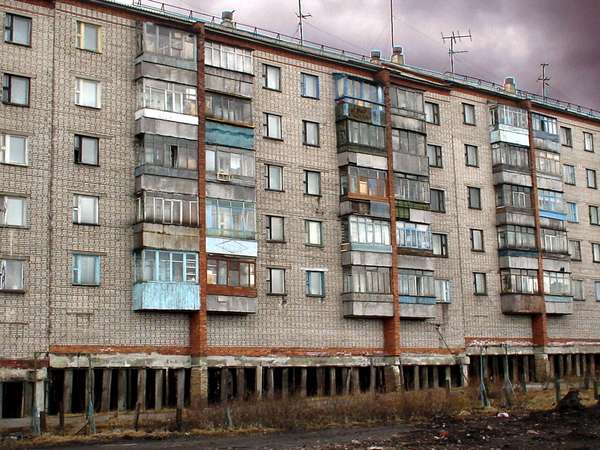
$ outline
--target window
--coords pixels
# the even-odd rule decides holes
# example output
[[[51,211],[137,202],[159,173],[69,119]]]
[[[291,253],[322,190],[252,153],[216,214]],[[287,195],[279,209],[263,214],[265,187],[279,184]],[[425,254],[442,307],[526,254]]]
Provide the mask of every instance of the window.
[[[343,268],[343,293],[365,293],[390,294],[390,269],[386,267],[364,266],[358,266],[355,265]]]
[[[267,240],[273,242],[285,242],[284,225],[284,218],[279,216],[266,216],[266,224]]]
[[[319,93],[319,76],[303,73],[301,75],[301,96],[305,97],[318,99],[320,94]]]
[[[98,165],[99,142],[98,138],[80,135],[75,135],[74,146],[74,161],[79,164]]]
[[[499,104],[491,108],[491,121],[493,126],[497,129],[499,125],[506,125],[517,128],[526,129],[528,128],[528,124],[527,111],[521,108],[517,108],[512,106],[501,104]]]
[[[477,229],[470,229],[470,233],[471,249],[472,251],[483,252],[484,250],[483,234],[483,230]]]
[[[206,198],[206,219],[207,235],[212,236],[231,237],[245,239],[254,239],[256,234],[255,203],[222,199]]]
[[[96,286],[100,284],[100,256],[87,254],[73,254],[72,261],[72,283],[75,285],[79,285]]]
[[[431,124],[440,125],[440,120],[439,105],[435,103],[425,102],[425,112],[426,122]]]
[[[591,244],[592,252],[592,259],[594,263],[599,263],[600,261],[600,244],[598,243],[593,243]]]
[[[304,192],[306,195],[321,196],[321,174],[320,172],[304,170]]]
[[[325,273],[322,271],[315,271],[311,270],[306,272],[306,296],[325,297]]]
[[[403,130],[393,129],[392,132],[392,147],[395,152],[420,156],[426,156],[427,152],[425,142],[425,136],[418,133]]]
[[[263,113],[264,122],[263,129],[264,136],[269,138],[276,139],[282,139],[282,135],[281,116],[269,113]]]
[[[529,209],[532,207],[531,202],[531,188],[517,185],[504,184],[495,187],[496,199],[496,207],[511,207],[523,209]]]
[[[135,262],[136,282],[153,282],[176,283],[186,282],[187,283],[198,283],[198,254],[196,253],[145,249],[142,251],[136,252],[134,256]]]
[[[436,299],[438,303],[451,303],[451,281],[443,279],[435,279],[435,287]]]
[[[271,65],[263,64],[263,76],[264,82],[263,87],[270,90],[281,91],[281,72],[280,68]]]
[[[434,189],[430,189],[430,210],[434,212],[439,212],[444,213],[446,212],[445,203],[445,191]]]
[[[600,225],[600,221],[599,208],[596,206],[589,206],[589,220],[591,225]]]
[[[406,269],[399,269],[398,277],[399,283],[399,292],[400,296],[435,297],[435,285],[433,276],[433,272],[420,270]]]
[[[565,184],[572,185],[576,185],[576,175],[575,168],[574,166],[565,164],[564,166],[563,164],[563,177]]]
[[[77,78],[76,81],[76,92],[75,103],[80,106],[96,108],[101,108],[101,87],[100,82],[92,80]]]
[[[395,173],[394,193],[397,200],[405,200],[413,202],[426,203],[430,203],[430,197],[429,178],[425,176],[414,175],[410,174]],[[386,189],[385,182],[386,178],[383,179],[382,194],[380,195],[385,195]],[[386,174],[382,170],[381,173]]]
[[[207,263],[207,283],[210,285],[216,285],[238,287],[242,287],[255,288],[255,262],[240,261],[235,259],[208,258]]]
[[[302,121],[303,127],[302,136],[304,145],[318,147],[320,143],[319,132],[319,123],[315,122],[307,121]]]
[[[95,196],[79,195],[77,194],[73,196],[73,223],[78,224],[91,224],[98,225],[98,204],[99,198]]]
[[[568,147],[572,147],[572,135],[571,128],[563,127],[561,125],[560,130],[560,138],[561,144]]]
[[[162,55],[169,57],[194,61],[196,58],[196,42],[194,34],[152,23],[148,22],[144,23],[143,47],[140,51]],[[240,61],[234,57],[230,57],[229,53],[219,51],[221,45],[210,42],[206,42],[205,46],[206,60],[206,64],[221,67],[216,60],[225,63],[239,64],[246,61]],[[216,54],[216,58],[210,58]],[[249,54],[249,51],[243,51]],[[218,49],[213,52],[214,48]],[[233,50],[229,47],[226,48]]]
[[[470,145],[465,145],[465,162],[466,166],[474,167],[478,167],[478,149],[476,146]]]
[[[468,204],[469,208],[474,209],[481,209],[481,197],[480,188],[474,187],[467,187],[468,191]]]
[[[434,233],[432,235],[432,239],[433,255],[443,257],[448,257],[448,238],[446,234]]]
[[[535,229],[531,227],[512,225],[508,224],[497,228],[498,246],[499,249],[505,249],[510,248],[515,249],[528,250],[536,248],[535,235]]]
[[[363,216],[350,216],[348,220],[344,225],[344,237],[343,242],[348,242],[360,244],[381,245],[390,246],[390,226],[388,221],[376,220]]]
[[[9,13],[6,13],[4,20],[4,41],[8,43],[29,46],[31,45],[31,40],[32,20],[31,18]]]
[[[422,92],[413,91],[397,87],[390,88],[391,104],[393,113],[408,116],[423,118],[424,107],[423,100],[423,96]]]
[[[588,188],[597,189],[596,171],[592,169],[586,169],[586,173],[587,185]]]
[[[544,271],[544,293],[549,295],[566,296],[571,296],[570,278],[570,273],[556,272]]]
[[[12,259],[0,259],[0,291],[22,291],[24,288],[24,261]]]
[[[384,100],[383,87],[360,79],[352,78],[346,75],[337,75],[334,76],[336,83],[336,99],[343,97],[348,97],[352,100],[357,100],[351,103],[372,107],[376,105],[367,105],[365,102],[383,104]]]
[[[283,167],[274,165],[266,165],[266,171],[265,175],[266,179],[266,189],[276,191],[283,191]]]
[[[77,48],[93,52],[101,52],[101,30],[100,26],[79,21],[77,23]]]
[[[600,281],[595,281],[594,284],[595,297],[596,301],[600,301]]]
[[[25,198],[6,195],[0,195],[0,226],[25,226],[26,222],[26,202]]]
[[[355,194],[373,197],[383,197],[386,195],[387,175],[386,171],[353,166],[348,166],[345,168],[341,169],[340,183],[342,196]]]
[[[254,182],[255,174],[255,156],[253,152],[231,148],[212,146],[207,146],[206,153],[206,171],[213,174],[220,181],[231,181],[231,179],[243,178],[251,178]],[[178,152],[185,150],[178,147]],[[188,161],[184,155],[183,162]]]
[[[473,105],[464,103],[462,104],[463,112],[463,123],[465,124],[472,125],[476,125],[475,106]]]
[[[474,294],[477,295],[487,295],[487,287],[486,274],[479,272],[473,272]]]
[[[2,103],[20,106],[29,106],[30,78],[8,74],[3,74],[3,82]]]
[[[253,74],[252,53],[250,50],[240,49],[217,43],[207,41],[205,44],[205,64],[210,66],[219,67],[230,70]]]
[[[535,131],[548,134],[554,135],[558,135],[557,126],[557,119],[550,117],[541,115],[536,113],[532,113],[532,126]]]
[[[576,240],[569,240],[568,243],[568,249],[570,257],[572,261],[580,261],[582,260],[581,253],[581,242]]]
[[[501,292],[505,294],[534,294],[538,293],[538,270],[516,269],[500,269]]]
[[[577,204],[573,202],[567,202],[567,221],[573,223],[578,223],[579,221]]]
[[[305,244],[313,246],[320,246],[323,244],[322,233],[322,224],[320,221],[306,220],[304,221],[305,227]]]
[[[191,200],[189,196],[180,196],[181,198],[168,198],[169,194],[165,194],[155,191],[144,191],[137,197],[138,205],[138,222],[181,225],[196,227],[198,224],[198,204],[197,200]],[[196,197],[190,197],[195,199]]]
[[[397,243],[398,247],[425,250],[432,250],[432,239],[431,228],[429,224],[424,224],[400,221],[396,222]]]
[[[27,165],[28,157],[27,137],[8,134],[0,134],[0,163],[20,165]]]
[[[442,150],[441,146],[437,145],[427,144],[427,153],[430,167],[441,168],[443,167]]]
[[[544,151],[542,150],[536,150],[536,168],[538,172],[555,176],[560,177],[561,173],[560,160],[560,155],[557,153]]]
[[[572,279],[571,282],[571,295],[573,296],[573,300],[579,301],[583,301],[585,300],[584,291],[584,281],[582,280],[578,280]]]
[[[146,78],[138,79],[137,85],[138,93],[138,108],[145,108],[188,115],[197,116],[196,88],[184,85]],[[207,115],[213,115],[217,118],[223,118],[223,120],[234,120],[229,117],[242,117],[249,116],[249,102],[239,99],[231,100],[231,97],[215,94],[207,94],[206,100],[206,107]]]
[[[207,117],[225,121],[237,122],[252,125],[251,101],[231,96],[223,95],[211,92],[206,92],[206,107],[205,109]],[[180,103],[180,99],[191,97],[195,100],[195,90],[183,93],[189,89],[179,85],[167,84],[170,91],[166,92],[166,110],[174,110],[171,106],[171,95],[175,104],[175,112],[184,112]],[[195,116],[195,105],[189,105],[193,110]]]
[[[495,167],[499,165],[521,170],[529,170],[529,150],[526,148],[508,144],[506,143],[494,143],[492,146],[492,163]]]
[[[568,253],[569,250],[567,236],[566,232],[545,228],[541,228],[541,238],[542,248],[545,252],[562,253]]]
[[[584,140],[584,150],[589,152],[593,152],[594,150],[593,136],[592,134],[587,132],[583,132]]]
[[[274,295],[285,295],[285,269],[275,268],[267,268],[267,293]]]
[[[365,146],[378,149],[385,149],[385,140],[384,127],[374,125],[350,120],[347,120],[337,126],[338,142],[339,145],[350,144]]]
[[[554,191],[539,189],[538,194],[539,206],[541,210],[563,213],[565,212],[565,207],[564,196],[562,192],[558,192]]]

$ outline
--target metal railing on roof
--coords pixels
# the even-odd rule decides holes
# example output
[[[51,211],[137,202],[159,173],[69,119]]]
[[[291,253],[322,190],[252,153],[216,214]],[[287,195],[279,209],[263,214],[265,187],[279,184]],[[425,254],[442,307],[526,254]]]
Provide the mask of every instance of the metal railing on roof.
[[[446,72],[445,73],[413,66],[408,66],[415,71],[448,81],[460,83],[505,95],[509,94],[522,99],[529,99],[539,104],[590,117],[596,119],[600,119],[600,111],[549,97],[545,97],[529,92],[517,89],[514,93],[507,93],[503,85],[471,76]],[[305,40],[278,32],[236,22],[232,22],[236,32],[240,32],[257,37],[270,39],[280,43],[288,44],[323,55],[353,60],[364,63],[370,62],[370,57],[354,52]],[[202,22],[220,29],[232,29],[221,24],[221,18],[213,15],[155,0],[134,0],[130,2],[115,0],[104,0],[104,1],[131,7],[145,11],[168,16],[181,20],[192,22]]]

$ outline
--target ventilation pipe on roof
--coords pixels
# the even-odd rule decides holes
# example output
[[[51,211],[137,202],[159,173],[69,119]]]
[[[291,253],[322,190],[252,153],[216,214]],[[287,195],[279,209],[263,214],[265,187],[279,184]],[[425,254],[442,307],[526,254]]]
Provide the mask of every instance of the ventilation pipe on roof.
[[[376,64],[380,64],[381,62],[381,51],[377,50],[371,50],[370,58],[370,62]]]
[[[403,47],[399,46],[394,46],[391,58],[391,62],[395,64],[402,65],[406,64],[405,63],[405,57],[403,51]]]
[[[516,81],[514,77],[506,77],[504,81],[504,90],[507,92],[514,94],[516,93]]]
[[[233,20],[233,16],[234,12],[233,10],[231,11],[222,11],[222,19],[221,23],[222,25],[227,27],[234,28],[235,26]]]

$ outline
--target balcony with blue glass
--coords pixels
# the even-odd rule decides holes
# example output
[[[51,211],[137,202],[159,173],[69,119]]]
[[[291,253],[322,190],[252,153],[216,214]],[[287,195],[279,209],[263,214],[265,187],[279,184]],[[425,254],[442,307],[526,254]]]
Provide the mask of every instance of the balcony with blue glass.
[[[563,221],[567,220],[566,207],[564,199],[564,194],[561,192],[538,189],[538,198],[539,214],[541,218]]]
[[[135,253],[135,282],[133,286],[133,311],[187,312],[198,311],[200,307],[200,290],[198,282],[198,253],[171,251],[162,251],[151,249],[145,249]]]
[[[396,230],[397,250],[398,254],[422,256],[433,256],[432,243],[432,237],[431,226],[428,224],[397,221],[396,224]]]

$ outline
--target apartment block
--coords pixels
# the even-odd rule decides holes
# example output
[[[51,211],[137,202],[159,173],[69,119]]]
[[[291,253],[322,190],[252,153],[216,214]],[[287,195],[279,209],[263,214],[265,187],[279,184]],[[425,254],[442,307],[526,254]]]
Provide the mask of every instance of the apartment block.
[[[0,121],[0,429],[46,414],[84,412],[92,405],[99,412],[193,406],[233,399],[328,395],[465,385],[484,378],[517,382],[542,381],[560,376],[596,376],[600,357],[600,201],[598,191],[600,112],[519,90],[511,77],[501,85],[461,75],[440,73],[408,65],[399,46],[386,61],[377,50],[363,56],[236,23],[230,11],[217,18],[177,7],[80,0],[0,0],[2,97]]]

